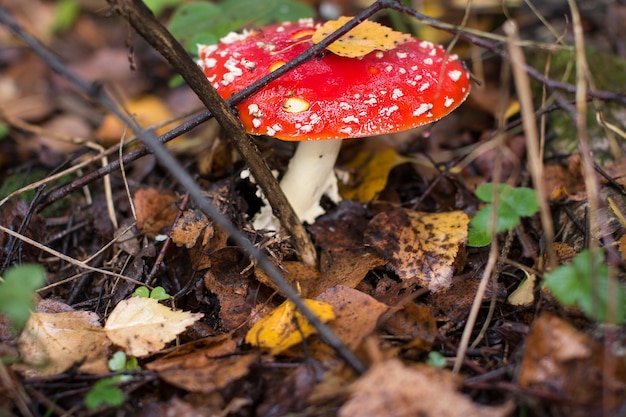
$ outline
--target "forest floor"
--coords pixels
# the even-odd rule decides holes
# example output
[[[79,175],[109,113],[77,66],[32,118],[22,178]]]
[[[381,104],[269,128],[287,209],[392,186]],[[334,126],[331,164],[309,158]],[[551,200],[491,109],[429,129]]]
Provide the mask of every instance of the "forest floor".
[[[155,416],[626,416],[626,233],[626,6],[621,1],[581,2],[577,11],[566,1],[546,1],[533,10],[524,2],[478,7],[467,16],[475,40],[461,36],[454,49],[473,74],[472,91],[465,103],[449,116],[433,124],[390,135],[345,141],[336,166],[341,201],[321,200],[325,213],[306,227],[318,256],[316,266],[303,262],[287,234],[256,230],[251,221],[263,203],[247,174],[247,165],[215,120],[204,121],[165,145],[237,232],[227,234],[180,182],[180,175],[149,152],[141,153],[144,145],[122,121],[106,109],[102,92],[113,98],[141,125],[162,136],[204,112],[202,102],[149,43],[105,2],[10,0],[4,2],[0,30],[0,278],[0,416]],[[254,137],[260,153],[271,169],[284,173],[295,144],[266,137]],[[435,43],[449,44],[453,35],[412,24],[407,16],[381,13],[382,24],[402,24]],[[287,299],[285,288],[272,277],[278,269],[322,323],[311,325]],[[54,55],[46,58],[7,28],[12,19]],[[441,21],[460,24],[464,8],[427,11]],[[54,58],[92,89],[85,88],[52,68]],[[362,9],[354,2],[334,2],[340,13],[353,15]],[[520,42],[503,29],[508,18],[518,23]],[[157,15],[166,24],[180,2],[174,2]],[[257,250],[251,257],[239,239],[251,242]],[[489,232],[494,205],[499,231]],[[529,67],[509,57],[520,50]],[[508,188],[484,188],[494,181]],[[476,245],[472,232],[487,239]],[[292,1],[267,2],[292,7]]]

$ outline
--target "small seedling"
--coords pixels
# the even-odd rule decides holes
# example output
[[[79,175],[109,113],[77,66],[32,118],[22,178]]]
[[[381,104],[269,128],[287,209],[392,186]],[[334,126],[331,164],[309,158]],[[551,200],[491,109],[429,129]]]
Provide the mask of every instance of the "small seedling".
[[[496,228],[495,233],[498,233],[512,229],[519,225],[521,221],[521,217],[528,217],[534,215],[539,209],[535,191],[529,188],[521,187],[514,188],[505,184],[499,184],[496,197],[498,201],[497,208]],[[468,245],[477,247],[481,246],[485,246],[491,243],[493,233],[491,227],[493,208],[493,184],[485,184],[478,186],[475,193],[478,198],[487,204],[479,210],[471,221],[468,236]]]
[[[160,286],[154,287],[151,292],[147,287],[143,286],[138,288],[133,292],[132,296],[143,298],[151,298],[160,301],[168,299],[171,297],[165,290],[164,288]]]
[[[45,283],[45,271],[42,266],[34,264],[26,264],[8,268],[4,275],[4,281],[0,281],[0,313],[5,314],[8,318],[14,331],[20,332],[26,324],[35,303],[34,297],[35,291]]]
[[[438,368],[443,368],[445,367],[447,362],[445,357],[439,352],[435,351],[431,351],[430,353],[429,351],[428,357],[426,363],[431,366]]]
[[[565,306],[577,306],[589,317],[598,321],[605,322],[609,317],[615,324],[624,324],[626,317],[626,290],[620,282],[614,283],[613,288],[609,294],[609,271],[605,261],[604,253],[598,250],[594,251],[585,250],[574,257],[570,265],[562,265],[545,275],[544,284],[558,301]],[[613,306],[612,311],[608,313],[607,306]]]
[[[116,385],[121,382],[128,381],[133,378],[129,375],[117,375],[112,377],[102,379],[96,382],[92,388],[85,397],[85,404],[88,409],[92,410],[102,406],[106,406],[117,407],[122,405],[125,400],[124,392]],[[111,371],[116,372],[132,371],[140,369],[137,359],[134,357],[127,357],[125,352],[117,351],[108,362],[108,366]]]

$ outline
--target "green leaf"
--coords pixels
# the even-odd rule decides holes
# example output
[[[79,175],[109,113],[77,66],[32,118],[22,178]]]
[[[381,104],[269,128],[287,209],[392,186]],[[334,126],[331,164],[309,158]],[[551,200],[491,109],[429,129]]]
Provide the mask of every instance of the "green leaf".
[[[108,362],[108,366],[111,371],[116,372],[120,372],[126,370],[126,363],[127,361],[125,352],[120,351],[116,351]]]
[[[4,278],[4,282],[0,284],[0,313],[6,314],[14,330],[19,331],[24,327],[34,306],[34,297],[35,291],[45,283],[45,271],[42,266],[35,264],[24,264],[9,268],[5,273]]]
[[[76,0],[60,0],[56,5],[54,20],[51,26],[51,31],[54,33],[63,32],[69,30],[75,23],[80,13],[80,3]]]
[[[168,28],[175,38],[189,50],[194,46],[193,42],[198,33],[210,33],[214,31],[215,24],[219,19],[221,14],[221,10],[219,6],[215,4],[206,2],[193,2],[184,4],[175,11],[169,23]]]
[[[158,17],[165,9],[176,6],[182,2],[182,0],[144,0],[144,2],[149,9]]]
[[[314,10],[309,6],[294,0],[226,0],[218,4],[203,2],[194,2],[184,4],[175,11],[167,29],[184,45],[187,50],[195,52],[196,43],[215,44],[223,37],[229,33],[240,29],[245,26],[254,27],[259,27],[276,22],[291,21],[314,16]]]
[[[92,388],[85,397],[84,401],[87,408],[91,410],[95,409],[103,405],[115,407],[120,406],[124,403],[125,399],[123,392],[115,385],[120,381],[119,377],[103,378],[96,382]]]
[[[152,298],[158,300],[165,300],[170,298],[170,295],[166,292],[164,288],[160,286],[156,286],[158,287],[154,287],[150,294],[150,298]]]
[[[626,290],[621,283],[614,283],[615,290],[608,294],[608,288],[609,278],[607,265],[605,264],[604,253],[599,251],[593,252],[586,250],[578,254],[573,260],[571,265],[562,265],[545,275],[544,284],[558,301],[565,306],[578,306],[589,318],[604,322],[607,318],[607,305],[613,305],[617,308],[611,315],[617,324],[624,323],[626,316]],[[610,304],[608,297],[615,297]]]
[[[149,298],[150,294],[150,290],[146,287],[145,286],[141,286],[141,287],[136,288],[132,295],[133,296],[139,297],[142,298]]]
[[[538,202],[536,196],[536,192],[532,189],[524,187],[518,187],[510,189],[510,192],[503,194],[503,199],[506,204],[515,210],[516,213],[521,217],[527,217],[532,216],[538,212],[539,208]]]
[[[446,358],[440,353],[435,351],[431,351],[430,353],[429,351],[428,357],[426,363],[431,366],[438,368],[444,368],[446,365]]]

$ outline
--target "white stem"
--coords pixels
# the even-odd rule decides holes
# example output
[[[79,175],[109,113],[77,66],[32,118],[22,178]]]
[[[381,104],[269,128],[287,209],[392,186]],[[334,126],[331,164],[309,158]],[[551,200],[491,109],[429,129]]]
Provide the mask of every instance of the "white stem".
[[[334,171],[334,167],[341,145],[341,140],[322,140],[320,141],[306,141],[300,142],[293,157],[289,163],[288,168],[281,181],[280,185],[298,217],[303,222],[312,224],[318,216],[325,213],[319,203],[322,195],[326,195],[337,203],[340,199],[337,187],[337,181]],[[255,217],[253,224],[256,229],[278,230],[278,221],[273,217],[271,208],[267,203]]]
[[[320,141],[306,141],[300,142],[280,183],[282,189],[301,221],[312,224],[318,216],[325,213],[319,204],[322,195],[327,195],[335,201],[339,200],[336,177],[334,171],[334,167],[341,145],[341,140],[322,140]]]

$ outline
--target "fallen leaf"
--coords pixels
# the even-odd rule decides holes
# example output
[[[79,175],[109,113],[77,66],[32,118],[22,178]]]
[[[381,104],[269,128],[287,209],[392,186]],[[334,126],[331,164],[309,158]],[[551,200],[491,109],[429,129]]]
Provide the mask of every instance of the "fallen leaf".
[[[180,311],[175,311],[161,304],[157,300],[150,298],[131,297],[118,303],[110,315],[104,328],[106,334],[113,343],[125,349],[128,355],[139,357],[146,356],[162,349],[166,344],[175,339],[177,335],[204,316],[200,313],[192,313]]]
[[[388,260],[391,267],[402,280],[409,281],[414,281],[434,292],[449,286],[454,272],[457,256],[467,241],[467,230],[469,218],[463,211],[455,211],[443,213],[429,213],[419,212],[403,209],[396,209],[391,211],[378,214],[372,219],[365,232],[365,242],[375,248],[384,259]]]
[[[304,339],[311,335],[316,333],[316,330],[302,314],[296,308],[295,304],[291,301],[287,300],[260,320],[255,323],[246,335],[245,340],[249,344],[270,350],[273,355],[278,354],[299,343]],[[335,314],[331,305],[325,302],[309,299],[304,299],[303,302],[323,323],[327,323],[335,318]]]
[[[386,333],[397,336],[409,337],[412,339],[403,345],[403,349],[412,348],[416,348],[425,351],[429,351],[437,335],[437,323],[429,307],[425,305],[420,305],[412,303],[408,303],[403,308],[396,312],[384,322],[382,326]]]
[[[179,199],[170,192],[160,191],[154,188],[141,188],[136,191],[133,197],[136,213],[137,228],[147,235],[148,237],[153,238],[157,235],[163,233],[173,225],[178,209],[175,204]]]
[[[460,379],[449,371],[420,364],[412,367],[406,366],[396,358],[372,365],[366,374],[352,384],[349,389],[352,393],[350,399],[343,404],[338,413],[339,417],[387,416],[402,417],[420,416],[425,417],[455,416],[464,417],[500,417],[509,416],[515,405],[509,402],[499,406],[485,406],[474,403],[470,398],[458,392]]]
[[[141,127],[146,128],[156,125],[173,118],[173,115],[160,98],[150,95],[137,98],[126,103],[125,107],[127,111]],[[134,135],[117,116],[108,113],[103,120],[96,134],[105,146],[110,146],[119,143],[122,137],[128,138]],[[176,126],[174,122],[158,128],[155,133],[160,136]]]
[[[355,200],[361,203],[367,203],[372,201],[386,187],[389,174],[393,168],[400,164],[408,161],[408,159],[399,155],[392,149],[386,150],[372,154],[366,151],[359,152],[352,160],[343,166],[352,175],[348,184],[339,183],[340,192],[343,198],[350,200]]]
[[[339,56],[349,57],[353,58],[362,57],[375,50],[385,51],[394,49],[395,47],[412,39],[410,35],[395,31],[388,27],[384,26],[372,21],[364,21],[336,41],[329,45],[327,49]],[[318,43],[353,18],[344,16],[336,20],[327,21],[315,31],[312,37],[313,43]]]
[[[339,285],[320,294],[316,299],[329,304],[333,307],[336,317],[328,325],[348,348],[354,350],[362,343],[365,338],[373,333],[377,327],[380,316],[388,310],[388,306],[376,300],[372,297],[358,290]],[[310,355],[323,362],[336,361],[336,352],[325,343],[319,340],[313,339],[309,344]]]
[[[206,269],[211,266],[209,254],[219,249],[226,247],[227,239],[227,234],[216,228],[213,224],[201,211],[195,210],[185,210],[172,228],[170,235],[174,243],[179,246],[185,246],[188,250],[193,269],[196,271]]]
[[[75,364],[79,364],[78,372],[94,374],[103,374],[108,372],[107,361],[107,354],[110,343],[103,331],[96,313],[84,311],[71,311],[59,313],[33,313],[18,340],[19,352],[24,363],[15,365],[15,369],[22,371],[26,377],[42,377],[56,375],[64,372]]]
[[[518,382],[521,387],[539,392],[544,390],[552,395],[564,396],[564,400],[557,403],[561,405],[557,414],[578,417],[600,414],[614,415],[626,397],[626,365],[622,358],[606,357],[607,350],[603,346],[558,317],[548,314],[542,314],[533,323],[526,341],[526,347],[518,375]]]

